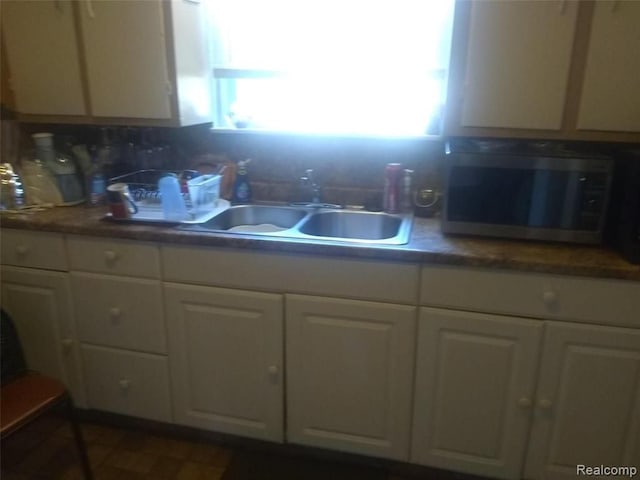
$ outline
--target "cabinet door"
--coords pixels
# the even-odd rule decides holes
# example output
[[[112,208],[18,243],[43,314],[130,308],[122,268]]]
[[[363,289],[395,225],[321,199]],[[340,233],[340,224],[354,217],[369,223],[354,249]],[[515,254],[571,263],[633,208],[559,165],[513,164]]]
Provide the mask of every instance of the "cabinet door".
[[[588,50],[586,67],[577,128],[596,130],[640,132],[640,100],[638,100],[638,89],[640,85],[640,36],[638,32],[640,25],[640,1],[617,1],[613,2],[595,2],[595,7]]]
[[[76,34],[71,0],[43,0],[41,1],[2,1],[2,31],[5,43],[13,91],[18,111],[25,114],[75,115],[82,115],[86,113],[84,101]]]
[[[31,369],[58,379],[65,383],[71,392],[75,402],[79,406],[85,405],[79,362],[79,355],[74,331],[68,274],[59,272],[42,271],[17,267],[2,267],[2,307],[9,313],[16,326],[26,359],[27,366]]]
[[[557,130],[561,128],[577,13],[577,2],[572,1],[544,2],[530,1],[506,2],[476,1],[472,5],[462,112],[462,126],[549,129]]]
[[[495,478],[520,478],[529,427],[542,329],[542,322],[516,318],[425,308],[421,308],[418,341],[418,352],[411,462]]]
[[[164,284],[170,364],[173,393],[174,421],[187,425],[266,440],[283,441],[282,316],[282,297],[278,295],[206,287]]]
[[[80,8],[81,21],[89,85],[91,108],[94,116],[166,119],[171,117],[169,80],[163,4],[161,0],[132,1],[127,0],[85,1]]]
[[[287,436],[291,442],[338,450],[403,460],[408,460],[414,356],[414,344],[416,308],[407,306],[294,295],[287,295],[286,341],[287,353]]]
[[[549,323],[546,328],[539,383],[537,389],[537,407],[532,429],[525,477],[535,479],[575,479],[577,465],[598,466],[638,466],[640,462],[640,330],[630,329]]]

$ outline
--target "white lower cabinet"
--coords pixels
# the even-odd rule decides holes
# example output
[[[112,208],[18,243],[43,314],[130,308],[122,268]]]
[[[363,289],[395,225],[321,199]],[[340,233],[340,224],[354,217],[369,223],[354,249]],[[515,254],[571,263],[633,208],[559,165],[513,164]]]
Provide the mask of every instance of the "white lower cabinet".
[[[83,344],[82,351],[87,399],[91,408],[132,416],[167,422],[171,421],[169,377],[168,366],[166,356],[143,353],[105,347]]]
[[[549,322],[546,327],[537,392],[536,407],[524,477],[534,479],[566,480],[575,478],[577,465],[598,466],[640,466],[640,330],[632,329],[555,323]]]
[[[131,241],[88,237],[70,236],[67,240],[73,303],[83,366],[88,408],[165,422],[172,422],[165,324],[163,309],[158,247],[153,244]]]
[[[567,480],[576,476],[577,465],[637,466],[640,462],[640,330],[634,329],[575,324],[421,307],[419,328],[411,461],[429,466],[496,478]]]
[[[76,405],[82,407],[86,406],[75,332],[68,273],[18,267],[3,266],[1,272],[2,288],[1,293],[2,307],[11,317],[16,327],[24,353],[28,368],[53,377],[63,382],[69,389]]]
[[[290,442],[319,447],[408,461],[410,433],[416,314],[416,308],[411,306],[298,295],[286,295],[287,415],[287,437]]]
[[[420,308],[411,462],[435,467],[497,478],[519,478],[526,449],[542,334],[543,322],[517,318],[429,308]]]
[[[282,295],[208,287],[165,283],[164,289],[174,414],[174,419],[177,423],[220,432],[279,442],[283,442],[283,306]]]
[[[640,466],[640,332],[638,318],[640,284],[635,282],[448,267],[424,266],[419,281],[417,265],[257,253],[217,249],[164,246],[140,242],[2,230],[1,304],[15,321],[30,367],[65,381],[79,406],[269,441],[292,443],[402,461],[494,478],[544,480],[568,480],[576,476],[577,466]]]

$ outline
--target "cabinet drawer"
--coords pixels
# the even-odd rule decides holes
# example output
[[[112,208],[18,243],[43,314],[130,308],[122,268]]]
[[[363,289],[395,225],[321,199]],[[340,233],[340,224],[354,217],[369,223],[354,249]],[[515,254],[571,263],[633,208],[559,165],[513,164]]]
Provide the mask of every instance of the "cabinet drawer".
[[[417,303],[419,269],[417,265],[388,262],[325,257],[316,257],[305,255],[268,254],[226,249],[183,247],[162,247],[164,278],[169,281],[293,293],[298,293],[412,304]]]
[[[102,347],[82,345],[87,402],[90,408],[161,421],[171,421],[168,365],[167,358],[163,356],[125,351]]]
[[[166,338],[162,304],[161,286],[159,281],[134,278],[123,278],[96,274],[73,272],[71,276],[78,334],[81,341],[102,345],[156,353],[166,353]]]
[[[63,235],[54,233],[37,233],[19,230],[1,229],[1,264],[56,270],[64,271],[68,269],[68,264]]]
[[[529,274],[515,272],[445,267],[423,266],[420,299],[422,305],[440,306],[458,309],[526,316],[620,326],[640,327],[640,282],[551,275]]]
[[[68,249],[71,269],[91,272],[143,277],[156,279],[160,277],[160,269],[158,248],[152,244],[119,240],[90,238],[86,237],[68,237]]]

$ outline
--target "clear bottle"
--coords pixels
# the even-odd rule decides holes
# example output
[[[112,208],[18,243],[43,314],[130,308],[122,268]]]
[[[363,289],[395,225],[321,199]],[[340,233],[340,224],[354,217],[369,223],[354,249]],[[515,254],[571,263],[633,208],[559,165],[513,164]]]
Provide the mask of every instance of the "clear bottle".
[[[402,189],[400,207],[400,211],[404,213],[412,212],[413,208],[412,181],[414,171],[409,169],[404,169],[403,173],[402,184]]]
[[[87,187],[89,205],[94,206],[100,206],[106,204],[106,176],[104,172],[103,166],[98,155],[92,155],[92,166],[88,178]]]

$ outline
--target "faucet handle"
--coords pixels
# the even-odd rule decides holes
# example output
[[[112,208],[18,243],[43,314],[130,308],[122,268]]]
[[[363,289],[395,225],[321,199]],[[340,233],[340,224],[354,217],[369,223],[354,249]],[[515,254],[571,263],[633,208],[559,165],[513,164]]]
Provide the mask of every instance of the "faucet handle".
[[[313,169],[307,169],[304,175],[300,177],[300,179],[303,183],[308,184],[312,184],[314,183],[313,174]]]

